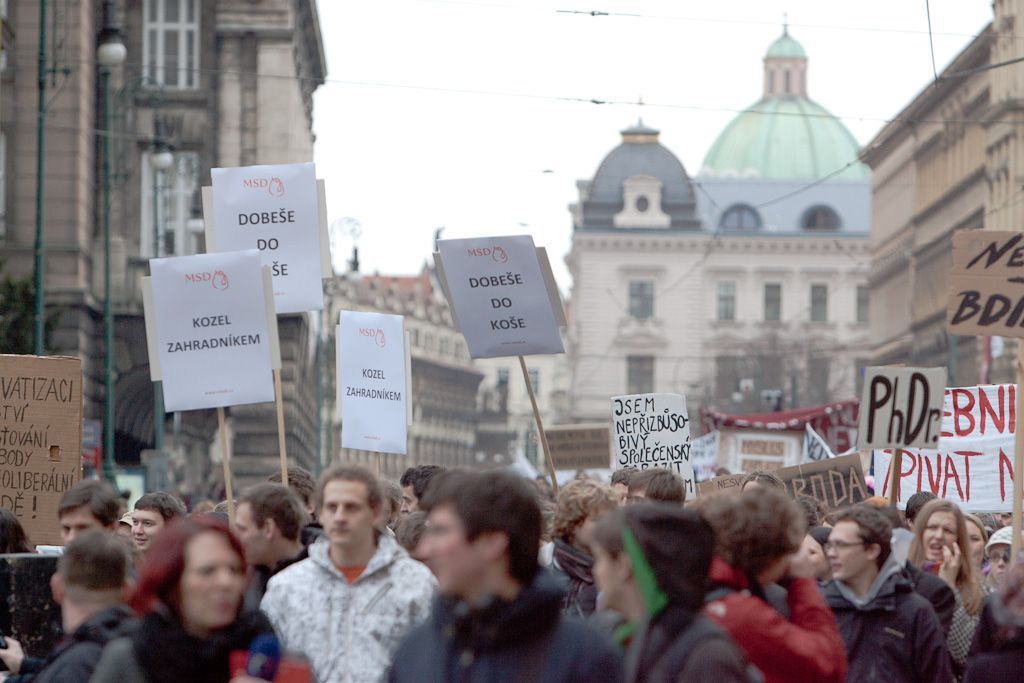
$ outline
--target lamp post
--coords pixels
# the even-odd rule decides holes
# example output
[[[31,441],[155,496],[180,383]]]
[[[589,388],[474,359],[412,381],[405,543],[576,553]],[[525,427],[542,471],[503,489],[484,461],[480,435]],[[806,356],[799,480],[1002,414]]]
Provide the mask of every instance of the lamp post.
[[[45,328],[45,259],[43,229],[44,187],[45,133],[47,60],[46,47],[47,4],[45,0],[40,0],[40,26],[37,82],[38,86],[37,115],[37,145],[35,238],[34,245],[34,301],[33,350],[36,355],[43,355],[45,350],[44,332]]]
[[[96,54],[99,70],[101,93],[102,192],[101,205],[103,245],[104,285],[103,321],[104,333],[104,376],[103,465],[104,477],[116,486],[116,468],[114,456],[114,423],[113,350],[114,338],[112,304],[111,270],[110,197],[111,176],[110,161],[111,152],[110,135],[110,85],[111,69],[125,62],[127,51],[121,37],[120,29],[114,25],[113,0],[105,0],[103,4],[103,22]]]
[[[174,163],[174,157],[159,131],[150,158],[153,180],[153,258],[160,258],[159,184],[160,175],[170,169]],[[154,413],[153,446],[154,450],[163,450],[165,414],[161,381],[155,381],[154,386]]]

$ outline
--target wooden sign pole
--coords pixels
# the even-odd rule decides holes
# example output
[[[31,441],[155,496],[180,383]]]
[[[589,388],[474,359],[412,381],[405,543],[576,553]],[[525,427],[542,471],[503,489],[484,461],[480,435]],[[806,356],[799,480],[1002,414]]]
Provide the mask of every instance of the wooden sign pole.
[[[903,450],[899,448],[895,448],[891,459],[890,474],[889,501],[891,505],[898,506],[900,495],[900,480]]]
[[[1015,441],[1015,454],[1013,478],[1012,534],[1011,558],[1016,561],[1021,548],[1022,510],[1022,493],[1024,493],[1024,428],[1024,421],[1021,417],[1024,405],[1024,353],[1024,338],[1018,340],[1017,363],[1016,410]]]
[[[552,485],[553,492],[557,496],[559,491],[555,469],[546,434],[543,425],[533,387],[525,360],[523,356],[519,356],[519,361],[536,421],[539,436],[549,471]]]
[[[273,370],[278,433],[280,465],[282,481],[283,485],[288,486],[287,464],[286,437],[283,404],[281,370],[278,368]]]
[[[230,465],[230,456],[225,425],[225,413],[223,407],[217,407],[217,411],[219,435],[222,447],[222,459],[226,498],[228,507],[229,524],[233,526],[235,519],[235,506],[232,483]]]

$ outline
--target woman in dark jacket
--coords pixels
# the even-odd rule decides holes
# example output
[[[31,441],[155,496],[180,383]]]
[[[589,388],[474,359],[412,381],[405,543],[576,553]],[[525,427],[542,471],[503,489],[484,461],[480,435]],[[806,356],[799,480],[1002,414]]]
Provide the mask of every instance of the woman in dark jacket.
[[[1004,582],[1000,589],[986,600],[975,635],[964,678],[965,683],[1017,680],[1024,665],[1024,564],[1019,561],[1006,573]]]
[[[566,585],[566,596],[563,603],[563,612],[568,615],[583,618],[590,616],[596,608],[597,589],[594,583],[593,570],[593,560],[584,541],[595,519],[601,515],[617,508],[617,496],[609,486],[590,480],[578,480],[570,483],[559,492],[553,523],[554,548],[552,566],[554,573],[562,577]]]
[[[224,522],[212,516],[202,517],[174,522],[155,538],[145,557],[132,606],[140,617],[137,628],[130,636],[113,641],[107,646],[92,678],[91,683],[224,683],[230,680],[229,659],[231,651],[248,651],[254,642],[276,641],[272,626],[261,612],[241,613],[246,579],[243,548]]]

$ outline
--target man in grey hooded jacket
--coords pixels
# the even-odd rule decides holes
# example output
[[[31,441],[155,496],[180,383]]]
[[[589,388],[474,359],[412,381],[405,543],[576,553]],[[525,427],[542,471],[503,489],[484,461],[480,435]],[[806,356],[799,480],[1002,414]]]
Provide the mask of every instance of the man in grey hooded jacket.
[[[341,466],[330,469],[321,477],[316,494],[318,517],[327,535],[309,547],[309,558],[288,567],[270,579],[261,607],[273,624],[287,650],[302,654],[309,660],[319,683],[362,683],[382,680],[397,645],[410,629],[428,617],[437,582],[424,564],[410,558],[392,537],[379,531],[384,521],[383,499],[379,483],[369,471],[356,467]]]
[[[834,578],[824,589],[825,598],[836,618],[846,649],[849,663],[847,680],[862,683],[882,682],[945,683],[953,680],[951,665],[940,624],[932,606],[914,591],[899,562],[891,552],[892,526],[882,513],[868,505],[858,504],[839,514],[825,546]]]

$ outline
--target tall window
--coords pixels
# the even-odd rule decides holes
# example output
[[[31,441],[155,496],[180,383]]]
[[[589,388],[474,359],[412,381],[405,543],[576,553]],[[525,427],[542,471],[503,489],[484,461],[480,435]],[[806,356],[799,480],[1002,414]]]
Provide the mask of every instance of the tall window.
[[[732,281],[724,281],[717,284],[717,320],[722,321],[731,321],[735,320],[736,314],[736,283]]]
[[[766,283],[764,286],[764,321],[781,321],[781,313],[782,285],[779,283]]]
[[[180,152],[175,154],[174,163],[170,169],[162,172],[155,171],[151,166],[148,153],[143,154],[140,163],[142,183],[141,188],[141,216],[140,255],[145,258],[154,257],[154,201],[156,201],[157,232],[159,236],[159,256],[186,255],[197,253],[201,235],[193,234],[189,229],[193,200],[199,186],[199,159],[196,153]],[[154,188],[154,174],[156,174],[156,185]]]
[[[200,0],[144,0],[143,72],[150,81],[170,88],[191,89],[198,87],[199,45],[199,22]]]
[[[869,291],[867,286],[861,285],[856,287],[856,322],[861,323],[867,323],[869,316]]]
[[[627,356],[627,394],[648,393],[654,392],[654,356]]]
[[[812,284],[810,292],[810,320],[813,322],[826,322],[828,319],[828,286],[825,284]]]
[[[540,377],[539,370],[535,369],[529,369],[528,372],[529,377],[532,388],[535,395],[539,395],[540,391]]]
[[[638,320],[646,320],[653,317],[654,283],[649,280],[641,280],[629,282],[629,312],[630,316]]]
[[[813,356],[808,361],[808,382],[809,398],[812,405],[818,405],[826,403],[830,400],[829,382],[830,376],[830,358],[823,356]]]
[[[752,207],[746,204],[737,204],[729,207],[722,215],[719,222],[719,228],[726,230],[749,231],[757,230],[763,227],[759,213]]]

